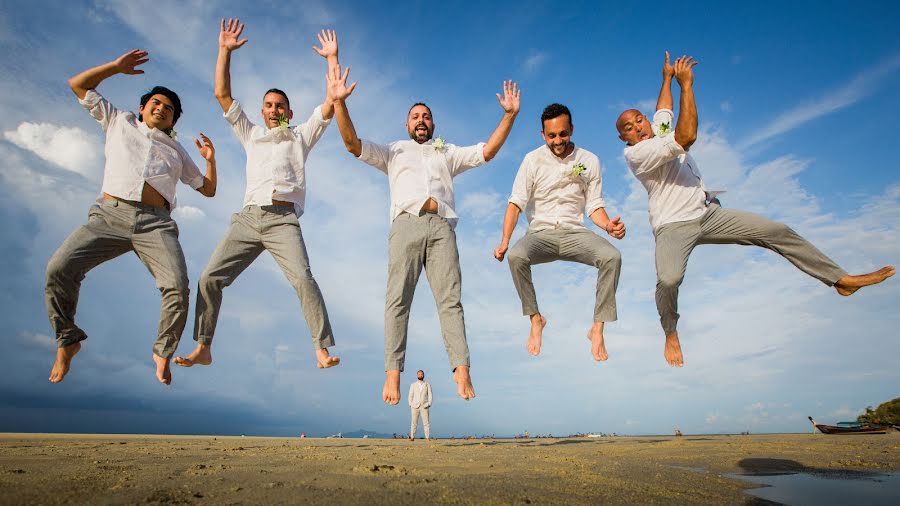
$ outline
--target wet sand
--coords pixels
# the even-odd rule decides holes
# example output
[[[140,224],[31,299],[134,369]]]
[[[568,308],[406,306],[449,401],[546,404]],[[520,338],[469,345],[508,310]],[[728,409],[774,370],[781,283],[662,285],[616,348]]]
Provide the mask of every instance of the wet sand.
[[[0,434],[0,504],[55,504],[70,503],[111,504],[290,504],[557,503],[578,504],[615,503],[740,504],[752,502],[745,490],[755,485],[727,475],[775,471],[884,473],[900,471],[900,432],[886,435],[834,436],[805,434],[783,435],[587,438],[492,440],[407,440],[101,435]]]

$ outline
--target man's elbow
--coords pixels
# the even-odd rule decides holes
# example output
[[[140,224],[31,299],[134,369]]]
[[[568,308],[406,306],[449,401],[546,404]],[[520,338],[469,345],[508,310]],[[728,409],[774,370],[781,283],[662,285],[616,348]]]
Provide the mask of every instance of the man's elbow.
[[[345,147],[347,151],[353,155],[358,158],[362,154],[361,144],[355,143],[351,143],[345,142]]]
[[[697,138],[696,131],[688,134],[681,134],[677,131],[675,134],[675,140],[683,149],[687,150],[694,144]]]

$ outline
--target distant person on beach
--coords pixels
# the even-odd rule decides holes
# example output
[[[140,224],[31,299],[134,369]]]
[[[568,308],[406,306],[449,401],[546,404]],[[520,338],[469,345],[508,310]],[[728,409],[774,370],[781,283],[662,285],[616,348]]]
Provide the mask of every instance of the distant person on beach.
[[[170,213],[176,206],[176,184],[181,181],[209,198],[215,195],[217,182],[215,150],[211,140],[201,133],[195,143],[200,155],[206,160],[206,173],[202,173],[184,148],[176,141],[174,127],[183,112],[177,93],[161,86],[154,87],[140,98],[138,114],[118,109],[95,90],[102,81],[116,74],[139,75],[145,72],[137,68],[149,61],[149,53],[136,49],[102,65],[89,69],[69,79],[68,84],[82,105],[101,126],[106,135],[105,153],[106,157],[101,191],[89,213],[88,222],[72,233],[52,256],[47,266],[45,296],[49,318],[56,335],[58,350],[49,380],[55,383],[62,382],[87,335],[75,322],[80,286],[87,273],[96,266],[132,250],[153,275],[162,297],[159,327],[152,354],[158,381],[167,385],[171,383],[170,360],[175,351],[186,323],[189,303],[189,288],[185,258],[178,237],[178,228]]]
[[[433,400],[431,385],[424,380],[425,375],[422,369],[417,372],[417,381],[411,383],[408,395],[408,402],[411,409],[411,426],[409,436],[409,440],[414,440],[417,429],[418,420],[421,415],[426,440],[430,440],[430,419],[429,410]]]
[[[678,57],[672,65],[667,51],[663,67],[662,85],[652,122],[637,109],[629,109],[620,114],[616,123],[620,139],[627,143],[623,153],[628,166],[648,192],[650,222],[655,234],[657,279],[656,302],[666,340],[663,355],[670,366],[683,367],[683,357],[676,326],[679,316],[677,309],[678,290],[683,280],[689,257],[694,247],[703,244],[732,244],[760,246],[778,253],[802,271],[835,289],[839,295],[849,296],[862,287],[879,283],[895,274],[894,266],[887,266],[877,271],[861,275],[849,275],[834,262],[786,225],[747,212],[722,208],[714,192],[705,187],[696,163],[687,152],[697,139],[698,118],[693,91],[693,68],[698,63],[688,56]],[[677,122],[674,114],[671,87],[673,76],[681,89]]]
[[[602,195],[602,167],[597,155],[575,145],[571,139],[574,129],[571,113],[566,106],[555,103],[546,107],[541,116],[543,145],[525,156],[515,179],[503,223],[501,241],[492,254],[501,262],[508,251],[510,239],[520,214],[524,209],[529,224],[528,231],[509,251],[509,268],[522,305],[523,315],[530,317],[531,328],[526,348],[535,357],[541,352],[542,332],[548,322],[539,310],[531,273],[531,265],[561,260],[578,262],[598,268],[593,323],[587,335],[591,343],[591,354],[596,361],[605,361],[608,357],[604,342],[604,322],[617,320],[615,295],[620,274],[621,258],[619,251],[606,240],[583,226],[585,212],[594,224],[616,239],[622,239],[627,231],[620,217],[609,220]]]
[[[289,125],[293,115],[287,95],[274,87],[265,93],[261,111],[264,127],[251,122],[239,102],[232,97],[230,78],[231,53],[244,45],[248,39],[240,39],[244,26],[238,19],[223,20],[219,36],[219,50],[215,73],[215,95],[227,120],[247,153],[246,172],[247,183],[242,210],[233,215],[228,231],[213,253],[199,281],[193,339],[199,344],[187,357],[176,357],[175,362],[179,366],[208,365],[212,362],[211,346],[222,302],[223,291],[265,250],[269,251],[298,295],[311,336],[318,368],[328,368],[339,364],[340,358],[329,355],[328,348],[335,345],[332,330],[321,291],[312,274],[299,220],[303,213],[306,193],[305,163],[310,151],[325,131],[335,112],[330,98],[315,108],[307,121],[297,126]],[[318,54],[326,59],[330,69],[338,65],[338,44],[334,31],[323,31],[318,36],[321,47],[312,47]]]
[[[443,336],[460,397],[466,400],[476,397],[469,370],[470,360],[464,325],[464,316],[461,301],[461,276],[455,231],[457,219],[452,179],[469,169],[485,164],[498,153],[509,134],[520,108],[520,93],[515,82],[503,81],[503,95],[496,95],[504,114],[487,142],[465,147],[453,145],[438,137],[433,139],[435,125],[430,107],[423,103],[414,103],[407,113],[406,126],[409,138],[384,145],[362,140],[357,135],[345,102],[357,85],[346,86],[349,68],[341,74],[339,69],[327,75],[330,96],[334,98],[337,124],[347,150],[364,162],[387,174],[391,196],[388,277],[385,307],[385,363],[386,377],[381,396],[387,404],[396,405],[400,399],[400,374],[404,366],[409,314],[417,282],[423,266],[436,302]]]

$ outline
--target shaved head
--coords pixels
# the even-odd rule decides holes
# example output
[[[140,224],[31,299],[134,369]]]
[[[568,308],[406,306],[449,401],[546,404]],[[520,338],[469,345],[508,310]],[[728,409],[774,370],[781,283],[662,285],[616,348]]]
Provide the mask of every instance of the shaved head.
[[[622,112],[618,118],[616,124],[617,131],[621,133],[624,126],[635,114],[641,114],[640,110],[634,109],[629,109]]]

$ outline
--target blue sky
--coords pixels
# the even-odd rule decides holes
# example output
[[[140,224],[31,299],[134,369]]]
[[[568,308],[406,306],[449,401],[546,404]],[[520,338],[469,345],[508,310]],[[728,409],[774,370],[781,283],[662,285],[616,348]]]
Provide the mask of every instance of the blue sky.
[[[193,284],[242,202],[245,155],[223,118],[211,91],[220,17],[239,16],[247,23],[248,44],[233,56],[233,94],[253,112],[270,86],[287,90],[297,118],[305,118],[324,96],[324,61],[310,49],[320,28],[337,29],[343,62],[359,85],[348,104],[361,137],[383,142],[404,138],[405,112],[413,101],[425,100],[433,108],[438,134],[460,145],[486,140],[502,114],[495,97],[503,79],[515,79],[523,90],[521,114],[496,160],[455,180],[460,223],[457,230],[476,400],[466,403],[456,397],[429,288],[423,278],[414,304],[403,394],[416,369],[426,370],[436,396],[431,425],[435,435],[601,432],[631,433],[808,431],[807,414],[826,421],[843,419],[900,394],[898,284],[894,279],[844,300],[768,251],[732,245],[696,249],[681,294],[681,332],[687,366],[676,371],[665,365],[653,294],[655,280],[646,193],[625,168],[613,122],[622,108],[637,107],[653,112],[664,50],[698,58],[695,86],[702,132],[693,152],[710,186],[728,188],[722,203],[785,221],[851,272],[869,271],[900,259],[900,173],[893,147],[893,119],[900,116],[900,46],[895,31],[900,8],[890,1],[865,11],[849,3],[645,4],[515,2],[474,8],[471,3],[272,2],[250,9],[246,2],[155,2],[148,8],[133,2],[2,2],[0,15],[0,214],[6,240],[0,248],[0,333],[11,352],[0,385],[0,431],[25,431],[256,434],[325,434],[364,428],[388,433],[408,431],[408,408],[382,403],[383,359],[382,311],[387,259],[388,193],[386,177],[347,154],[333,125],[307,161],[308,201],[302,223],[313,270],[325,296],[343,363],[338,369],[318,371],[296,296],[271,258],[265,254],[226,291],[212,368],[175,369],[171,388],[155,381],[150,356],[160,301],[152,279],[134,255],[126,255],[91,271],[83,286],[77,320],[90,336],[63,384],[47,383],[55,346],[43,304],[43,273],[48,259],[67,235],[83,223],[99,188],[103,162],[102,132],[69,92],[66,78],[137,47],[151,52],[144,76],[114,76],[98,90],[121,108],[136,109],[138,96],[157,83],[180,93],[186,111],[177,126],[182,143],[204,131],[217,145],[219,192],[211,201],[181,186],[177,218]],[[550,102],[563,102],[573,110],[576,143],[602,158],[608,211],[628,224],[618,296],[619,321],[607,326],[608,363],[593,362],[585,335],[591,323],[595,270],[559,262],[534,268],[538,298],[549,321],[542,356],[534,359],[524,349],[528,329],[506,266],[492,259],[511,183],[523,155],[541,144],[539,113]],[[178,352],[193,349],[190,321]]]

